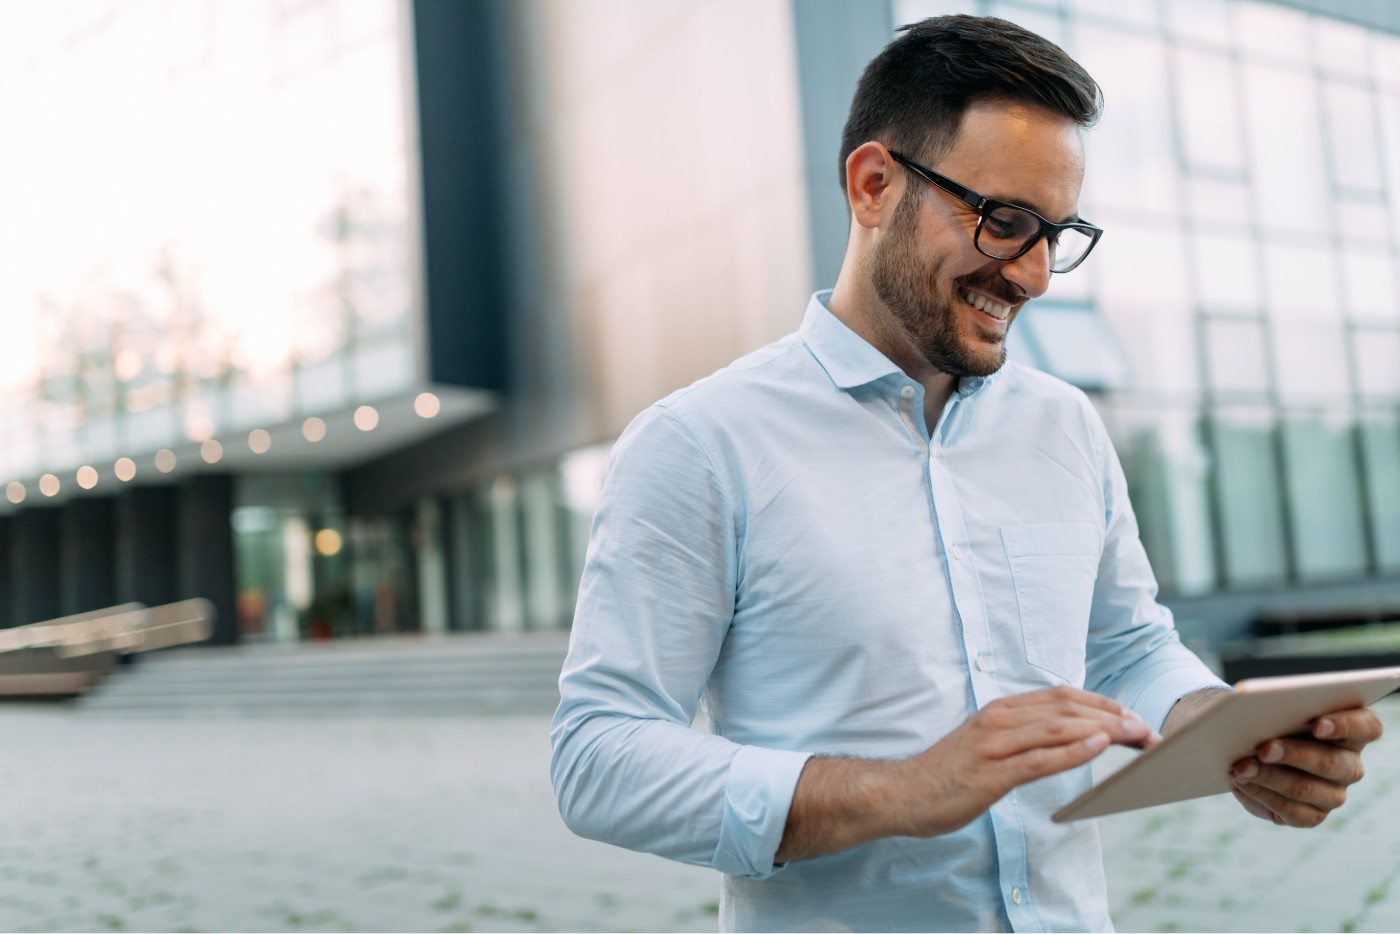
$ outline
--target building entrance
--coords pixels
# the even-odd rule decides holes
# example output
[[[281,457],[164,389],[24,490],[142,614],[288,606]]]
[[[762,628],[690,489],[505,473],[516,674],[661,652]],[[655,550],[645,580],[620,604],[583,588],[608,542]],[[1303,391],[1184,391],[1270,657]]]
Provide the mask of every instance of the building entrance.
[[[236,560],[238,629],[241,641],[290,643],[420,631],[410,520],[396,515],[347,518],[332,477],[313,471],[292,476],[260,476],[240,478],[233,518]]]

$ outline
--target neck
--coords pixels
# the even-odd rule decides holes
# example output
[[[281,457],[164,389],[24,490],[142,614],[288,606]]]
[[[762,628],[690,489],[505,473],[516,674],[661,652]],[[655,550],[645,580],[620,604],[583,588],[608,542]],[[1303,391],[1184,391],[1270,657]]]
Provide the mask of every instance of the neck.
[[[894,363],[908,376],[922,385],[925,391],[925,417],[930,430],[957,386],[958,378],[933,366],[922,354],[908,333],[874,292],[867,279],[854,274],[850,267],[848,255],[827,304],[828,310],[859,336],[878,350]]]

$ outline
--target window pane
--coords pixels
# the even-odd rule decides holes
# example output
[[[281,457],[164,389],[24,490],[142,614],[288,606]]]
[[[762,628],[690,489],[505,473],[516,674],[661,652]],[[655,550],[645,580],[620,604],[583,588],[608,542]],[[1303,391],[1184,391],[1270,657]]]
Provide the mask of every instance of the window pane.
[[[1232,170],[1244,168],[1243,150],[1240,135],[1240,111],[1236,97],[1236,84],[1230,60],[1221,55],[1179,47],[1172,56],[1177,87],[1177,97],[1184,148],[1188,162],[1195,165]]]
[[[996,16],[1017,24],[1063,47],[1065,43],[1063,21],[1055,9],[1029,9],[1019,4],[996,2],[991,4],[989,15]]]
[[[1026,309],[1024,327],[1030,327],[1032,339],[1044,358],[1046,369],[1053,374],[1081,388],[1098,389],[1121,386],[1126,380],[1126,366],[1122,353],[1102,318],[1092,307],[1053,305],[1035,305]]]
[[[1310,26],[1314,39],[1315,56],[1319,67],[1327,72],[1362,78],[1369,78],[1370,51],[1366,30],[1358,26],[1322,16],[1313,19]]]
[[[1088,170],[1085,182],[1086,199],[1093,210],[1103,213],[1103,207],[1170,215],[1179,211],[1178,185],[1171,115],[1167,100],[1163,43],[1157,38],[1129,34],[1106,28],[1080,24],[1075,30],[1080,63],[1124,106],[1107,106],[1103,119],[1086,139]]]
[[[1274,450],[1272,416],[1264,411],[1232,410],[1219,413],[1212,419],[1210,436],[1213,442],[1225,575],[1232,585],[1255,585],[1280,581],[1285,577],[1285,553],[1280,491]]]
[[[1257,245],[1254,240],[1236,237],[1201,234],[1192,239],[1192,249],[1196,266],[1197,306],[1213,310],[1259,312],[1262,306],[1258,277]]]
[[[1376,197],[1357,196],[1349,197],[1343,194],[1336,202],[1338,227],[1344,242],[1383,245],[1388,244],[1390,235],[1384,200]]]
[[[1351,422],[1343,415],[1331,417],[1287,417],[1283,427],[1293,544],[1299,576],[1307,578],[1359,575],[1366,570],[1366,553],[1358,478],[1351,435]]]
[[[1291,322],[1278,322],[1273,325],[1276,375],[1280,396],[1287,401],[1305,403],[1338,399],[1347,396],[1350,391],[1343,333],[1340,327],[1303,324]]]
[[[1226,0],[1172,0],[1167,6],[1167,26],[1176,35],[1200,43],[1215,45],[1227,45],[1230,38],[1230,25]]]
[[[1244,183],[1204,178],[1187,178],[1187,193],[1193,217],[1203,228],[1224,232],[1231,231],[1246,232],[1253,212],[1249,202],[1249,193]]]
[[[1371,38],[1376,79],[1381,86],[1395,90],[1400,90],[1400,37],[1377,31]]]
[[[1388,329],[1360,328],[1353,332],[1354,349],[1357,369],[1357,382],[1360,392],[1371,397],[1400,398],[1400,331]]]
[[[1069,276],[1088,270],[1094,277],[1098,305],[1114,333],[1122,341],[1131,364],[1130,373],[1136,386],[1150,385],[1191,393],[1199,391],[1192,327],[1192,310],[1182,234],[1173,230],[1159,230],[1119,224],[1103,237],[1089,261]]]
[[[1170,394],[1176,399],[1201,393],[1195,318],[1187,313],[1160,313],[1140,308],[1128,307],[1118,309],[1112,320],[1114,332],[1119,339],[1127,357],[1129,379],[1134,390]]]
[[[1084,266],[1068,275],[1092,270],[1099,300],[1110,320],[1114,320],[1120,310],[1137,308],[1159,313],[1188,313],[1192,300],[1189,290],[1183,236],[1177,231],[1120,224],[1105,233]]]
[[[1361,424],[1362,453],[1377,563],[1381,570],[1400,570],[1400,424],[1392,413],[1369,416]]]
[[[1157,27],[1157,5],[1153,3],[1125,3],[1120,0],[1066,0],[1066,5],[1070,7],[1072,13],[1077,12],[1099,19],[1107,19],[1140,26]]]
[[[1326,82],[1322,87],[1327,109],[1328,149],[1336,182],[1346,188],[1368,191],[1378,191],[1381,177],[1375,127],[1375,113],[1370,92],[1364,88],[1338,82]]]
[[[1328,247],[1269,243],[1264,246],[1269,309],[1276,318],[1304,321],[1338,321],[1340,314],[1339,285],[1334,254]]]
[[[1258,322],[1234,320],[1206,320],[1206,334],[1209,376],[1212,390],[1218,394],[1243,393],[1265,393],[1268,389],[1268,369],[1262,325]]]
[[[1349,247],[1342,252],[1342,291],[1346,311],[1353,319],[1391,322],[1400,317],[1400,295],[1397,291],[1395,262],[1388,251],[1355,247]]]
[[[1262,222],[1269,228],[1324,233],[1327,228],[1327,189],[1317,116],[1316,88],[1310,77],[1296,70],[1247,62],[1244,66],[1248,137],[1254,165],[1254,178]]]
[[[913,23],[929,17],[962,13],[977,15],[981,13],[977,0],[896,0],[893,6],[893,21],[895,26]]]
[[[1380,127],[1385,157],[1386,186],[1389,193],[1389,201],[1392,223],[1392,230],[1400,232],[1400,93],[1385,94],[1381,99],[1381,116]]]
[[[1214,546],[1211,534],[1206,480],[1208,460],[1200,435],[1197,413],[1193,410],[1153,408],[1119,411],[1120,431],[1115,443],[1121,457],[1141,535],[1154,572],[1162,589],[1179,594],[1207,592],[1214,584]]]
[[[1235,19],[1234,35],[1238,38],[1241,48],[1258,56],[1301,63],[1308,62],[1308,34],[1309,18],[1302,14],[1259,0],[1248,0],[1230,5]]]

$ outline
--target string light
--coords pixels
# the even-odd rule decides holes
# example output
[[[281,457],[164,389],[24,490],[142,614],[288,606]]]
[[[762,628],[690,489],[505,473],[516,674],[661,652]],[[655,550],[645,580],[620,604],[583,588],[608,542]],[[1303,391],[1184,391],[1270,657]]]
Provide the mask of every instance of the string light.
[[[88,465],[84,465],[77,470],[76,475],[76,479],[79,486],[85,490],[91,490],[96,486],[99,480],[99,476],[96,469]]]
[[[264,454],[270,449],[271,443],[271,439],[270,434],[265,430],[260,428],[250,431],[248,438],[248,447],[256,454]]]
[[[327,557],[333,556],[339,553],[343,546],[343,539],[339,532],[333,529],[326,528],[318,531],[314,537],[314,547],[318,554]]]
[[[327,433],[326,423],[321,418],[312,416],[304,420],[302,427],[302,431],[303,435],[308,442],[315,443],[324,439]]]
[[[430,392],[422,392],[414,399],[414,410],[416,414],[425,419],[432,418],[439,413],[441,406],[440,398]]]
[[[17,481],[13,481],[6,485],[6,496],[9,501],[14,504],[22,503],[26,497],[27,491],[24,485]]]
[[[55,496],[60,490],[60,482],[58,477],[51,473],[43,475],[39,481],[39,487],[40,491],[44,496],[49,497]]]
[[[114,472],[119,481],[127,482],[133,479],[136,474],[136,464],[130,457],[121,457],[115,463],[114,468]]]
[[[371,431],[379,424],[379,414],[374,407],[367,405],[362,405],[355,410],[354,417],[354,423],[356,427],[362,431]]]
[[[201,443],[200,452],[201,458],[207,463],[214,464],[220,461],[223,455],[223,449],[222,445],[218,440],[210,438]]]
[[[157,452],[154,458],[155,465],[158,471],[162,473],[170,473],[176,468],[177,460],[175,453],[169,449],[163,449]]]

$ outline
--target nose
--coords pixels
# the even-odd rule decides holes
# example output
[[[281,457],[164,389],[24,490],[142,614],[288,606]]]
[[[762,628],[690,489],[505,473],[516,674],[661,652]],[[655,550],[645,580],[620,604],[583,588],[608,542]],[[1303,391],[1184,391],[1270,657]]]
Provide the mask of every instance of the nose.
[[[1007,261],[1001,269],[1001,277],[1018,286],[1029,299],[1038,297],[1048,290],[1051,273],[1050,268],[1051,260],[1049,244],[1045,237],[1040,237],[1030,250],[1013,260]]]

